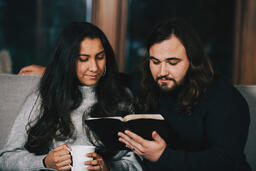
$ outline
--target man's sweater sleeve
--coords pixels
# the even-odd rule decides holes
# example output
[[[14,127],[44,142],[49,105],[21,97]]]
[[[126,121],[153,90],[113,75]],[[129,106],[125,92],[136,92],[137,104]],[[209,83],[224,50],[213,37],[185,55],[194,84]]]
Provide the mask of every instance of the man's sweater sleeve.
[[[132,151],[122,150],[116,155],[114,157],[109,164],[110,171],[142,171],[142,168],[140,163],[141,159],[140,157],[133,152]]]
[[[44,168],[43,163],[42,161],[45,156],[46,155],[34,155],[34,154],[27,151],[24,147],[25,144],[27,140],[27,135],[26,126],[30,119],[34,119],[36,114],[37,116],[39,111],[38,106],[38,101],[40,100],[37,100],[38,96],[37,93],[35,93],[30,96],[29,96],[16,119],[14,123],[8,138],[7,142],[4,147],[0,152],[0,170],[8,171],[11,170],[19,171],[36,170],[42,169]]]
[[[207,102],[207,112],[205,122],[205,128],[207,145],[207,149],[200,151],[195,152],[191,152],[183,150],[175,150],[167,147],[157,162],[151,164],[159,167],[164,166],[164,167],[174,171],[181,171],[185,170],[194,171],[201,171],[205,170],[210,171],[222,170],[229,171],[238,169],[241,159],[243,156],[243,152],[247,139],[248,134],[248,130],[250,119],[248,106],[244,98],[233,88],[230,88],[233,90],[228,90],[224,87],[222,91],[211,93],[211,100]]]

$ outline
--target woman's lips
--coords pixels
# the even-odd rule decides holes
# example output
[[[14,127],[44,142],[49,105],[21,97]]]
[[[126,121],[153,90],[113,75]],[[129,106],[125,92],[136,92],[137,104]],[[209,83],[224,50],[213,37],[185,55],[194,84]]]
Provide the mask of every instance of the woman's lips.
[[[87,75],[88,78],[93,79],[97,79],[97,75]]]

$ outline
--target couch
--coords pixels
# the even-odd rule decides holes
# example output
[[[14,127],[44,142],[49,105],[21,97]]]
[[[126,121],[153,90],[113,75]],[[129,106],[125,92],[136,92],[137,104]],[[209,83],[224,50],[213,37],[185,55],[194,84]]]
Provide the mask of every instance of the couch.
[[[10,74],[0,74],[0,129],[1,133],[0,142],[0,148],[1,150],[8,136],[9,132],[16,117],[23,103],[30,92],[36,89],[40,80],[39,76],[18,75]],[[248,103],[250,108],[251,118],[251,122],[250,126],[249,131],[248,141],[246,145],[245,151],[247,159],[254,171],[256,171],[256,104],[256,86],[250,86],[238,85],[236,86],[241,93],[246,99]]]

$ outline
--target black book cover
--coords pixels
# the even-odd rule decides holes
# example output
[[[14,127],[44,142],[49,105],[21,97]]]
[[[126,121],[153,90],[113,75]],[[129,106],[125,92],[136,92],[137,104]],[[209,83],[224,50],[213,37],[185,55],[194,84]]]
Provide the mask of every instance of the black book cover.
[[[168,124],[160,114],[129,114],[131,115],[127,115],[124,117],[110,117],[94,118],[90,118],[87,120],[85,120],[85,124],[94,132],[103,143],[106,147],[117,150],[127,149],[124,144],[118,141],[118,132],[123,132],[126,130],[130,130],[143,138],[148,140],[152,140],[152,133],[153,131],[157,131],[163,139],[167,142],[168,142],[170,138],[169,134],[170,128]]]

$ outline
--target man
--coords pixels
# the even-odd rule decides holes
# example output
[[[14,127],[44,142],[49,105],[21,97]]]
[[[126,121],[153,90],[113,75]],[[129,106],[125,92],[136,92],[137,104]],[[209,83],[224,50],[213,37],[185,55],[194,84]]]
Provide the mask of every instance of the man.
[[[155,26],[146,43],[148,55],[140,66],[141,71],[140,88],[139,92],[136,92],[138,105],[138,112],[153,113],[161,113],[172,129],[171,139],[165,140],[155,131],[152,134],[153,141],[146,140],[132,132],[127,130],[123,133],[119,132],[119,141],[123,142],[129,148],[139,155],[143,157],[144,170],[203,171],[246,171],[251,170],[245,158],[243,151],[247,140],[249,121],[249,113],[248,106],[245,100],[235,88],[229,83],[216,74],[213,70],[208,58],[203,51],[201,44],[197,36],[188,25],[181,20],[173,19]]]
[[[234,87],[214,72],[208,58],[203,51],[203,48],[196,34],[187,24],[180,20],[176,19],[172,19],[156,26],[150,35],[146,44],[148,54],[139,67],[141,74],[140,83],[135,83],[135,87],[140,85],[139,90],[132,88],[134,94],[137,98],[137,113],[161,113],[170,126],[172,135],[170,135],[171,139],[165,140],[155,131],[152,134],[153,141],[146,140],[128,130],[123,133],[119,132],[119,140],[132,150],[143,158],[143,162],[144,170],[198,171],[247,171],[251,170],[246,160],[243,152],[247,139],[249,123],[249,110],[246,101]]]

